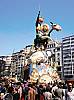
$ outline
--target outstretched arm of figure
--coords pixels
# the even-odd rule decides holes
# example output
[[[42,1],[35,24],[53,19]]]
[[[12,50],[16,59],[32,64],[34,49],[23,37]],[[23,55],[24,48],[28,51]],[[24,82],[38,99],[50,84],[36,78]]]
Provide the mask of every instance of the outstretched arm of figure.
[[[49,38],[50,37],[50,33],[54,30],[53,29],[52,27],[48,34]],[[53,22],[49,22],[51,23],[51,26],[53,26]]]
[[[39,18],[40,12],[41,11],[39,11],[36,22],[36,27],[38,27]]]
[[[51,27],[52,27],[48,34],[49,37],[50,35],[50,34],[53,30],[60,31],[61,30],[61,26],[57,24],[52,24],[54,23],[50,22],[51,23]]]
[[[49,31],[48,35],[50,38],[50,34],[53,30],[53,28]]]

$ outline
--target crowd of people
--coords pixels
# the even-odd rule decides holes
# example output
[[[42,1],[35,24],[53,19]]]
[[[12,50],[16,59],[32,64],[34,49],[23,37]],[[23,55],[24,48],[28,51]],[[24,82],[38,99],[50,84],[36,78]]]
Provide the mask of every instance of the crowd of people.
[[[67,84],[66,84],[63,82],[56,82],[58,81],[51,83],[53,82],[46,84],[31,83],[27,81],[25,81],[23,82],[13,83],[5,84],[5,82],[1,82],[0,85],[0,100],[74,100],[74,93],[73,84],[71,82]]]

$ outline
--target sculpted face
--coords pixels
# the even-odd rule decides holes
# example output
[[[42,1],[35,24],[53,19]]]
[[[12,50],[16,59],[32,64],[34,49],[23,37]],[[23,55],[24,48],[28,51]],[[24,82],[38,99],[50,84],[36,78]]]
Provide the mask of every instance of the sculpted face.
[[[42,27],[42,31],[44,32],[48,32],[49,30],[49,25],[47,24],[43,24]]]

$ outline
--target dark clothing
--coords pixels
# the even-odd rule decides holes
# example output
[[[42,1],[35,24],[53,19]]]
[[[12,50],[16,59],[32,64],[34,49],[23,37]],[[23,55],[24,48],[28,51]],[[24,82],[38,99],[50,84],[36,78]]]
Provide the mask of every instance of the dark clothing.
[[[13,96],[13,100],[19,100],[20,96],[19,93],[15,93]]]
[[[5,88],[3,87],[0,88],[0,93],[5,93]]]
[[[28,87],[24,87],[23,90],[23,95],[25,100],[28,100],[28,92],[29,88]]]

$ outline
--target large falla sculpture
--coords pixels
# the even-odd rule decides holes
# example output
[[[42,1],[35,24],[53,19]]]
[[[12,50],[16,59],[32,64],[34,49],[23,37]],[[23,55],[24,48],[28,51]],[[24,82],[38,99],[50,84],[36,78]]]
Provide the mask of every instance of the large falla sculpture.
[[[50,22],[51,26],[50,28],[49,25],[45,23],[44,24],[44,20],[41,16],[40,18],[40,11],[39,11],[36,21],[36,38],[34,40],[34,46],[35,52],[32,52],[32,53],[29,59],[31,60],[30,64],[29,65],[30,69],[29,78],[30,76],[30,81],[32,82],[36,82],[38,81],[40,83],[48,83],[52,81],[59,80],[59,77],[57,71],[56,73],[56,68],[51,66],[49,62],[49,58],[53,57],[52,56],[52,54],[50,50],[48,49],[47,48],[48,41],[50,42],[51,40],[50,35],[53,30],[60,31],[61,29],[60,25],[52,23],[53,22]]]

